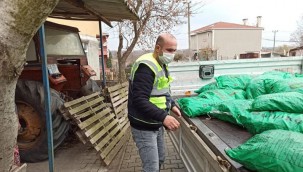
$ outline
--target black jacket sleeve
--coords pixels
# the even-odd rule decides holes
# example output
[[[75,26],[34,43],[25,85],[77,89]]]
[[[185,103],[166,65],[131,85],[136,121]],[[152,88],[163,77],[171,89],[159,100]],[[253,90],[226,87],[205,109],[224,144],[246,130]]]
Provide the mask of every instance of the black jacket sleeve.
[[[144,64],[140,64],[135,74],[133,82],[133,88],[132,92],[133,98],[133,106],[136,107],[137,111],[138,112],[146,117],[150,118],[154,120],[163,122],[166,116],[168,115],[166,111],[160,109],[149,101],[150,95],[152,91],[153,85],[155,79],[155,75],[151,69],[146,65]]]

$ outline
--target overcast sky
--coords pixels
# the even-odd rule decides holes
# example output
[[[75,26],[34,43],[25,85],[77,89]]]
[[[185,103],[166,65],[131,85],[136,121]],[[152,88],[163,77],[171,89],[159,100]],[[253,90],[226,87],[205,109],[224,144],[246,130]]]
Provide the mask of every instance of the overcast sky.
[[[273,39],[274,35],[272,31],[274,30],[278,30],[276,37],[276,46],[287,44],[294,44],[289,42],[280,42],[283,41],[289,41],[291,33],[295,31],[297,27],[297,22],[303,14],[303,0],[233,0],[204,0],[205,5],[201,8],[199,13],[191,16],[190,20],[191,26],[190,24],[191,30],[195,30],[204,26],[212,24],[219,21],[232,23],[243,24],[242,19],[247,18],[249,25],[256,25],[256,16],[262,16],[261,27],[264,28],[262,36],[262,46],[269,47],[273,47]],[[184,49],[188,48],[187,24],[185,24],[175,28],[173,33],[175,34],[178,40],[178,49]],[[110,47],[118,47],[113,43],[117,41],[110,40],[115,39],[116,35],[110,33],[110,37],[109,44]],[[192,0],[193,2],[202,0]]]

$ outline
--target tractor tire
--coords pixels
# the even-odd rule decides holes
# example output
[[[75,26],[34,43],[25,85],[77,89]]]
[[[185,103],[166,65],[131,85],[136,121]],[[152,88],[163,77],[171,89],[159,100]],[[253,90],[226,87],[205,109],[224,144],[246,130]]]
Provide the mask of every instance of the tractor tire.
[[[23,80],[19,80],[16,87],[16,91],[15,100],[17,107],[18,114],[21,127],[18,136],[17,140],[20,152],[20,157],[22,162],[36,162],[44,160],[48,158],[48,147],[47,130],[46,123],[45,106],[45,102],[44,89],[42,84],[38,82],[32,81]],[[52,126],[53,128],[53,145],[55,150],[64,140],[67,137],[70,126],[68,122],[64,120],[63,116],[60,113],[59,108],[63,105],[64,101],[60,96],[58,92],[50,88],[51,102]]]
[[[81,96],[86,96],[96,92],[100,92],[101,90],[100,86],[99,86],[95,80],[89,79],[88,79],[86,83],[86,85],[81,88]]]

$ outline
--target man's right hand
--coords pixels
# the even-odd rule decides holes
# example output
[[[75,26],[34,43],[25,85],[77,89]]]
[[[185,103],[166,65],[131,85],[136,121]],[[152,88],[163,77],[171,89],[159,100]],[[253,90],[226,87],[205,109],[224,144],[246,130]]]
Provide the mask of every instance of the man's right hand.
[[[175,118],[169,115],[167,115],[163,122],[163,125],[169,129],[169,130],[173,130],[173,131],[179,128],[180,124]]]

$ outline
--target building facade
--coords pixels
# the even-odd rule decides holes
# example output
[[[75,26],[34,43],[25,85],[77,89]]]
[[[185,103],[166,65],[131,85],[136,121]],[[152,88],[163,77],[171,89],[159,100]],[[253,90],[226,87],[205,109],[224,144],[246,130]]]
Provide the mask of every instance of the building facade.
[[[218,22],[213,24],[212,24],[193,31],[191,33],[191,43],[190,48],[198,53],[199,58],[203,60],[214,60],[233,59],[238,58],[240,54],[247,52],[257,52],[261,51],[262,45],[261,46],[262,38],[262,27],[243,25],[231,23],[223,22]]]

